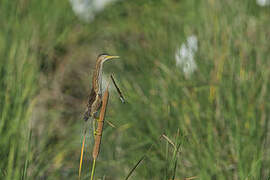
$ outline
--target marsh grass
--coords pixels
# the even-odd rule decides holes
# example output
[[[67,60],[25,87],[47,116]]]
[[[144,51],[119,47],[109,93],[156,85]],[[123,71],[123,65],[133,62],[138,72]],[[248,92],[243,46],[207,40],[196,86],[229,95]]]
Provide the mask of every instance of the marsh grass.
[[[58,3],[42,3],[38,4],[34,1],[12,1],[4,0],[0,2],[0,90],[0,160],[0,179],[6,179],[10,180],[17,179],[31,179],[43,173],[46,165],[43,160],[39,159],[42,155],[37,151],[43,152],[42,147],[38,145],[37,141],[38,137],[36,132],[38,128],[31,125],[37,126],[32,122],[36,109],[37,98],[35,98],[40,89],[39,82],[41,66],[40,67],[41,55],[38,51],[42,48],[42,54],[51,54],[53,50],[49,48],[56,45],[55,40],[61,42],[60,38],[53,38],[62,33],[58,33],[54,30],[58,28],[56,24],[50,23],[51,35],[45,35],[43,30],[47,29],[45,23],[49,19],[53,21],[58,17],[52,18],[53,14],[44,15],[50,5],[55,5]],[[46,142],[47,137],[39,142]]]

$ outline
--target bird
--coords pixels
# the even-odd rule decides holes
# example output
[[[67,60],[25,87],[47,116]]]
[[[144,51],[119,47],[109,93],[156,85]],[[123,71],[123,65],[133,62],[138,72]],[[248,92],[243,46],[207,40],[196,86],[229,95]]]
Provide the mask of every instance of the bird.
[[[95,136],[97,132],[95,132],[95,122],[97,118],[97,114],[101,107],[102,103],[102,98],[103,94],[102,87],[102,77],[103,63],[111,59],[115,59],[120,57],[118,56],[113,56],[106,54],[102,54],[98,55],[92,77],[92,86],[89,97],[88,96],[88,101],[85,113],[84,114],[83,118],[87,123],[89,118],[92,118],[93,122],[94,136]],[[85,141],[87,126],[85,125],[83,133],[83,140],[81,149],[81,153],[79,171],[79,180],[81,176],[81,172],[83,157],[84,148],[85,144]]]
[[[101,108],[102,102],[102,78],[103,66],[104,62],[109,61],[107,60],[116,59],[120,57],[118,56],[113,56],[106,54],[99,54],[96,60],[95,68],[93,72],[92,79],[92,86],[88,100],[86,111],[85,111],[83,119],[86,121],[91,117],[95,119],[97,118],[97,114],[100,108]]]

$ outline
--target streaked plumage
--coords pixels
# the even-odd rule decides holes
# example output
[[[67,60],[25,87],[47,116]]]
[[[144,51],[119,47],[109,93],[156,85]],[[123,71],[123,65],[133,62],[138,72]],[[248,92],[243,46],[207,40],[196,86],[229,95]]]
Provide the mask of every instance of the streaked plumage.
[[[119,58],[118,56],[111,56],[104,54],[102,54],[98,56],[93,74],[92,81],[92,87],[90,93],[86,110],[84,114],[84,118],[85,122],[91,117],[93,118],[94,122],[97,117],[97,113],[101,107],[102,103],[102,71],[103,63],[108,60],[110,59]],[[81,151],[80,163],[79,170],[79,177],[80,179],[83,159],[83,155],[86,136],[87,126],[84,127],[83,136],[83,141]],[[94,126],[94,132],[95,130],[95,124]]]
[[[90,117],[96,118],[97,113],[99,110],[101,106],[102,102],[102,73],[103,63],[108,60],[110,59],[119,58],[118,56],[110,56],[106,54],[102,54],[98,56],[92,78],[92,86],[88,101],[87,108],[87,109],[84,115],[84,119],[86,122],[89,118]]]

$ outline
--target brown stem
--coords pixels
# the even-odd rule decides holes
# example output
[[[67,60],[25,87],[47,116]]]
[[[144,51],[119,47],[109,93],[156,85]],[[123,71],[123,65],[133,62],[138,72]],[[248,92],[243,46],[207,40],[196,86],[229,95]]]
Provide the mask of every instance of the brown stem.
[[[121,90],[120,89],[116,83],[114,79],[113,74],[110,75],[112,76],[110,76],[115,87],[120,97],[120,99],[122,103],[125,103],[125,99],[123,95],[122,94]]]
[[[93,154],[92,155],[94,160],[96,160],[98,156],[100,149],[101,140],[103,128],[104,120],[106,112],[106,109],[108,101],[109,96],[108,85],[105,92],[106,93],[104,93],[102,101],[102,105],[99,118],[98,122],[98,126],[96,131],[95,142],[93,150]]]

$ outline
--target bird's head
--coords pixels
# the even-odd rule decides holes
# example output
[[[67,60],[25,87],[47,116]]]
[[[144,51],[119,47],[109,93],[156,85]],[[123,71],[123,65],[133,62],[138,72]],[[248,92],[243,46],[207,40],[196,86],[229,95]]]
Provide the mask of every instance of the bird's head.
[[[102,64],[106,61],[111,59],[115,59],[120,57],[118,56],[113,56],[106,54],[100,54],[98,57],[97,62],[101,64]]]

